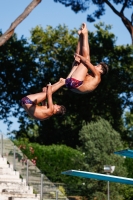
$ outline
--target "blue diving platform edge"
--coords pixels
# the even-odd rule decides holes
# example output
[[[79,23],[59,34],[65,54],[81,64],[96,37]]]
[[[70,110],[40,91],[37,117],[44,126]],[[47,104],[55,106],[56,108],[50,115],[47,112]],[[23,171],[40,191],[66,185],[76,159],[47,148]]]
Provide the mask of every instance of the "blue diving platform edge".
[[[72,170],[67,170],[69,171],[65,171],[61,173],[61,174],[73,176],[79,176],[77,177],[87,178],[99,180],[114,182],[118,183],[127,184],[133,185],[133,179],[129,178],[116,176],[104,174],[96,173],[88,172],[84,171]]]
[[[123,150],[122,150],[114,152],[114,154],[116,154],[127,157],[132,158],[133,158],[133,150],[127,149]]]

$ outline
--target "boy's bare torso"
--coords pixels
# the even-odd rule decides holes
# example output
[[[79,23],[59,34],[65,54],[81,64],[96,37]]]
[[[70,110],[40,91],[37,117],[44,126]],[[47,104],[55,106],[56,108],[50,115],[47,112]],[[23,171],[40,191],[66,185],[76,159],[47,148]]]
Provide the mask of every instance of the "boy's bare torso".
[[[27,111],[27,112],[31,118],[32,117],[34,119],[42,121],[48,119],[52,114],[52,112],[50,116],[50,113],[48,111],[47,106],[41,106],[41,107],[37,105],[36,106],[34,105],[30,105],[30,104],[26,106],[24,104],[23,106]]]

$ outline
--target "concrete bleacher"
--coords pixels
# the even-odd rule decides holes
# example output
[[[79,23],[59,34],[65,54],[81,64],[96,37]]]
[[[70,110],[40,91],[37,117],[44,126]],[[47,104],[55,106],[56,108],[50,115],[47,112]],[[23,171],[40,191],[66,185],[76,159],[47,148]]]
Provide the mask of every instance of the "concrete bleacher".
[[[25,158],[25,157],[19,148],[15,147],[12,141],[6,138],[4,138],[2,144],[2,151],[1,155],[4,157],[0,157],[0,200],[37,200],[42,199],[49,200],[53,199],[66,200],[67,198],[64,194],[63,195],[56,185],[53,183],[43,174],[43,180],[42,179],[40,170],[30,161],[28,161],[28,178],[27,175],[27,167],[26,163],[23,162],[23,158]],[[43,181],[43,183],[42,188],[41,185],[41,181]],[[42,196],[42,198],[40,198],[40,193]],[[14,150],[15,152],[15,158],[14,155]],[[1,139],[0,141],[0,146],[1,144]],[[57,195],[58,192],[58,197]]]
[[[33,193],[33,187],[31,186],[26,186],[26,181],[25,179],[21,179],[20,176],[19,172],[13,170],[13,166],[9,164],[7,164],[7,158],[3,157],[0,157],[0,200],[35,200],[39,200],[40,198],[40,196]]]

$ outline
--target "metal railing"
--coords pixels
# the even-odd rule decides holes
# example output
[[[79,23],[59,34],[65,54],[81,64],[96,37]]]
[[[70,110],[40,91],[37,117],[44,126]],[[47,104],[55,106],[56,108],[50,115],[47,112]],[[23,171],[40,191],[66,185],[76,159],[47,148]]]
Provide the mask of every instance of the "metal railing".
[[[60,190],[55,186],[57,185],[53,183],[44,175],[46,174],[42,174],[40,170],[28,159],[25,159],[26,157],[18,147],[14,145],[14,143],[9,139],[3,136],[3,134],[1,134],[0,142],[0,146],[1,152],[0,151],[1,157],[6,157],[9,164],[12,164],[13,166],[14,171],[19,171],[20,175],[20,178],[25,179],[26,179],[26,184],[30,186],[33,186],[33,190],[35,194],[40,194],[40,200],[47,199],[65,200],[68,198],[63,194],[62,194]]]

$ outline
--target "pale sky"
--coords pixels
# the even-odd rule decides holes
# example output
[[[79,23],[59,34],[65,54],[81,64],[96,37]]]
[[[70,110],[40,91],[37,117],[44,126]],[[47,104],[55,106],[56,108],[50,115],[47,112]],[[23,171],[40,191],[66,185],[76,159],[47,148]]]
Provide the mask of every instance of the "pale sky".
[[[42,1],[29,15],[25,20],[21,22],[15,30],[15,31],[20,38],[23,34],[25,37],[29,37],[31,28],[35,27],[36,25],[40,25],[44,28],[48,25],[50,25],[54,27],[58,26],[60,24],[64,25],[63,24],[67,25],[69,29],[77,28],[78,29],[82,23],[82,22],[86,22],[88,27],[91,31],[95,31],[94,24],[92,23],[88,23],[86,20],[87,14],[91,14],[94,6],[91,6],[91,10],[89,10],[84,13],[79,12],[77,14],[72,11],[70,7],[66,7],[63,5],[59,3],[55,3],[54,0],[42,0]],[[1,18],[0,29],[1,27],[3,33],[8,29],[11,24],[24,10],[29,4],[32,0],[21,0],[23,1],[15,0],[3,0],[2,2],[1,0],[0,12]],[[96,23],[100,21],[105,22],[105,24],[109,24],[113,26],[112,31],[118,38],[118,42],[117,43],[118,45],[125,44],[131,44],[131,39],[129,34],[127,30],[123,24],[120,18],[115,15],[110,8],[107,7],[107,11],[105,15],[99,20],[98,20],[94,23]],[[131,9],[124,12],[126,13],[125,15],[130,18],[129,19],[130,21],[132,11]]]
[[[69,27],[67,28],[70,29],[76,28],[78,29],[82,23],[82,21],[86,23],[89,30],[91,31],[95,31],[94,23],[88,23],[86,19],[87,18],[87,14],[91,14],[94,7],[92,5],[91,10],[89,10],[84,13],[79,12],[77,14],[72,11],[70,7],[67,7],[67,8],[63,5],[59,3],[55,3],[54,0],[42,0],[42,1],[29,15],[25,20],[21,22],[15,30],[19,39],[23,34],[25,38],[29,38],[30,36],[30,30],[35,27],[35,26],[40,25],[45,29],[47,25],[51,25],[54,28],[60,24],[62,25],[64,24]],[[0,28],[3,33],[9,28],[11,24],[24,10],[29,4],[32,0],[21,0],[23,1],[17,0],[3,0],[1,1],[0,12],[1,17]],[[125,27],[122,22],[120,18],[115,15],[111,10],[111,9],[107,7],[107,11],[105,15],[99,20],[98,19],[95,23],[101,22],[105,22],[105,24],[109,24],[113,27],[111,31],[112,32],[113,32],[118,39],[116,44],[118,45],[122,45],[131,44],[131,40],[130,35]],[[0,122],[0,130],[4,133],[8,132],[7,131],[7,127],[1,120]],[[18,124],[14,121],[18,121],[17,120],[12,118],[14,122],[15,123],[11,126],[11,130],[16,129],[18,129]],[[125,15],[130,18],[132,11],[131,9],[125,12]]]

